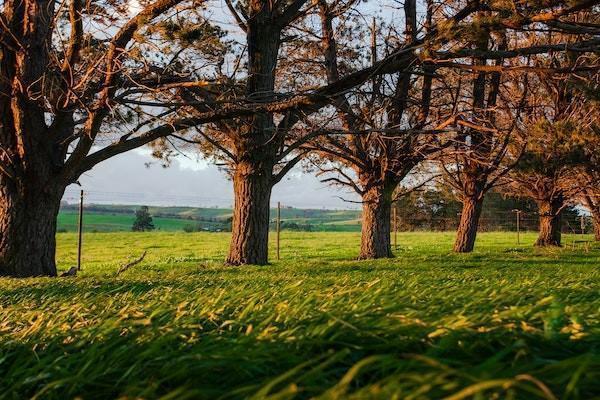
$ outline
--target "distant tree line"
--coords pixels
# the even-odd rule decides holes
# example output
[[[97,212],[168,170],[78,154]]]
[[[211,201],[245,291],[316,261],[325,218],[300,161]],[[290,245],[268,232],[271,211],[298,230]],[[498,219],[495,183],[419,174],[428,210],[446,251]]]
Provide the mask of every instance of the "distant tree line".
[[[397,217],[396,226],[399,231],[452,231],[457,229],[460,219],[462,208],[461,202],[447,188],[441,187],[413,192],[398,199],[394,204],[395,213]],[[519,213],[519,221],[520,229],[524,231],[537,231],[539,227],[539,217],[536,203],[530,199],[521,199],[507,196],[495,190],[485,197],[484,205],[478,227],[479,231],[512,231],[517,229],[517,210]],[[581,232],[581,219],[582,213],[573,207],[568,207],[562,212],[565,223],[562,227],[564,232]],[[594,228],[588,224],[585,229],[587,233]]]

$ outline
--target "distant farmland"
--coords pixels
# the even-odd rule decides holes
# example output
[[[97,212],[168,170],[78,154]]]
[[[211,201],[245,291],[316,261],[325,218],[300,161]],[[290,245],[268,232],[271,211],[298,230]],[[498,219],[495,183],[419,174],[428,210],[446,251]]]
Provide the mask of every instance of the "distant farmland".
[[[149,207],[156,229],[162,231],[230,231],[230,222],[233,210],[224,208],[165,207]],[[360,230],[360,212],[356,210],[326,210],[283,208],[281,214],[283,230],[356,232]],[[130,231],[135,217],[135,211],[140,206],[130,205],[96,205],[92,204],[85,207],[84,220],[85,231],[108,232]],[[78,210],[78,205],[62,205],[58,220],[58,231],[63,232],[73,232],[77,230]],[[276,209],[271,209],[272,229],[275,225]]]

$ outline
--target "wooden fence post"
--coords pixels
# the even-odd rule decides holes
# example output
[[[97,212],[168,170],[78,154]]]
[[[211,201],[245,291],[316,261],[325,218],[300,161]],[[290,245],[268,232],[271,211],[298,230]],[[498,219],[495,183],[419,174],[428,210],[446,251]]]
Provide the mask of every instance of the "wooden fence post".
[[[520,215],[522,211],[517,209],[516,209],[512,211],[516,213],[516,220],[517,238],[517,244],[520,245]]]
[[[393,220],[394,238],[394,250],[397,250],[397,230],[398,232],[397,225],[397,209],[394,205],[393,210]]]
[[[277,248],[277,260],[280,260],[280,238],[281,218],[281,205],[279,201],[277,204],[277,220],[276,224]]]
[[[77,265],[77,270],[79,271],[81,270],[82,248],[83,221],[83,210],[84,192],[85,191],[81,190],[80,195],[79,213],[78,224],[78,242]]]

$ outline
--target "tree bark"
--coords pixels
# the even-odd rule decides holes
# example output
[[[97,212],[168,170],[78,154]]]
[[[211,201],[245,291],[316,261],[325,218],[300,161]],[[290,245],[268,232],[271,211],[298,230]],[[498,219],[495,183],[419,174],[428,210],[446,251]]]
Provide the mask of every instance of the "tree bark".
[[[272,186],[272,168],[265,167],[248,163],[237,164],[233,177],[235,202],[232,224],[232,235],[227,263],[233,265],[240,265],[249,264],[264,265],[268,263],[268,242],[270,211],[270,202]]]
[[[561,199],[556,199],[552,200],[538,201],[539,215],[539,235],[535,245],[539,247],[554,246],[561,246],[561,241],[562,215],[561,211],[563,203]]]
[[[479,220],[482,212],[483,198],[478,196],[473,196],[463,199],[463,204],[462,211],[453,250],[458,253],[467,253],[473,251],[477,235]]]
[[[270,200],[272,187],[274,183],[273,173],[282,139],[277,133],[273,115],[269,113],[257,113],[247,119],[236,136],[233,178],[235,200],[232,227],[232,235],[227,263],[234,265],[254,264],[263,265],[268,264],[268,243]],[[274,16],[264,2],[252,0],[249,4],[249,17],[247,27],[248,75],[246,91],[247,97],[262,101],[268,101],[274,98],[275,80],[280,42],[281,29]]]
[[[362,198],[363,204],[361,236],[361,245],[359,259],[372,259],[392,257],[390,238],[391,225],[390,224],[393,188],[382,186],[376,186],[365,193]]]
[[[23,277],[46,276],[57,276],[57,271],[55,262],[57,217],[64,188],[49,186],[42,188],[30,185],[21,190],[11,181],[0,178],[0,276]]]
[[[598,200],[589,193],[585,193],[584,202],[586,206],[589,210],[592,215],[592,220],[593,224],[595,241],[600,241],[600,200]]]
[[[594,232],[595,241],[596,241],[600,242],[600,210],[592,215],[593,220]]]

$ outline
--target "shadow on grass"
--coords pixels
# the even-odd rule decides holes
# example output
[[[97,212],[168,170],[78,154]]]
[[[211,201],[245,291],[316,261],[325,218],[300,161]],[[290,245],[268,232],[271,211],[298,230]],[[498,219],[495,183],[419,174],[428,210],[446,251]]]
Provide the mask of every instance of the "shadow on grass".
[[[542,253],[531,251],[510,254],[478,252],[465,256],[442,251],[425,254],[410,251],[390,260],[334,262],[328,259],[301,263],[284,262],[265,267],[229,267],[213,264],[182,268],[139,267],[116,278],[110,274],[65,279],[3,280],[0,289],[0,399],[40,398],[57,399],[80,397],[87,399],[126,398],[268,398],[375,398],[408,397],[437,399],[454,394],[484,398],[548,398],[548,392],[560,398],[587,399],[600,395],[600,335],[597,328],[598,274],[589,274],[598,254]],[[586,334],[579,337],[576,326],[587,322],[593,326],[580,327]]]
[[[568,334],[549,338],[543,335],[504,329],[481,333],[465,330],[449,331],[436,338],[428,338],[429,330],[415,325],[401,326],[393,331],[357,330],[350,326],[360,326],[360,321],[349,321],[348,326],[342,325],[323,334],[308,331],[291,340],[264,339],[260,333],[234,332],[221,329],[198,331],[191,329],[160,332],[151,328],[132,331],[109,330],[85,341],[69,335],[54,336],[36,344],[13,341],[3,343],[0,352],[1,398],[27,398],[64,399],[79,396],[86,399],[133,398],[243,398],[255,395],[262,398],[277,394],[281,398],[307,398],[326,394],[330,398],[345,398],[353,394],[358,398],[389,398],[395,395],[401,398],[418,394],[420,398],[441,398],[470,388],[484,397],[544,398],[549,391],[562,398],[589,399],[600,394],[600,357],[597,337],[581,341],[568,340]]]

